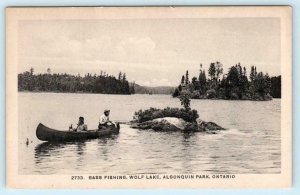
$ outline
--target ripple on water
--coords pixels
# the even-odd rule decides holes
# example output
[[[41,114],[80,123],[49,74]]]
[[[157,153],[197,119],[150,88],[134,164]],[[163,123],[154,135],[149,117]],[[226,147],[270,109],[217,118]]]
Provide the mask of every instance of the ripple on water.
[[[185,134],[178,132],[167,133],[163,132],[147,131],[132,129],[127,125],[121,125],[121,134],[109,138],[62,144],[43,143],[36,139],[35,134],[36,125],[40,122],[57,129],[63,129],[73,122],[80,115],[84,115],[90,128],[96,128],[99,118],[99,111],[110,105],[112,119],[125,121],[131,120],[134,112],[138,110],[153,107],[163,108],[167,105],[173,107],[180,107],[179,101],[168,96],[145,96],[141,95],[123,96],[88,94],[43,94],[19,93],[19,117],[18,125],[27,128],[19,130],[19,174],[55,174],[90,173],[109,174],[163,173],[167,174],[186,173],[230,173],[234,174],[253,173],[280,173],[281,167],[280,114],[280,100],[266,102],[234,101],[192,100],[192,107],[198,111],[202,120],[212,121],[228,129],[214,134],[199,133]],[[24,141],[27,137],[34,142],[25,147]],[[60,102],[59,106],[55,105],[53,98]]]

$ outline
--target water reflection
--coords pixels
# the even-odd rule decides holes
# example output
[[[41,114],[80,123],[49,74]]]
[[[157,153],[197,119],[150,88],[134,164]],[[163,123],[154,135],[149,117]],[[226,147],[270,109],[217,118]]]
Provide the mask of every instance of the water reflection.
[[[119,135],[112,135],[108,138],[102,139],[98,139],[97,142],[97,148],[96,146],[97,153],[100,158],[102,158],[102,160],[107,161],[109,160],[109,155],[110,155],[115,152],[116,147],[117,146],[115,146],[118,141]]]
[[[181,152],[182,154],[182,168],[185,169],[185,173],[193,173],[193,165],[192,163],[195,158],[196,154],[192,149],[194,146],[196,138],[195,133],[196,132],[186,132],[182,134],[182,138],[181,142],[182,148]]]
[[[75,146],[76,144],[76,150],[78,155],[82,156],[84,153],[84,151],[86,147],[86,143],[84,142],[76,142]]]
[[[183,135],[183,139],[184,137],[183,141],[189,141],[190,138],[194,138],[196,132],[184,132]]]
[[[86,144],[93,141],[89,140],[79,140],[81,141],[71,142],[45,142],[38,144],[35,148],[35,158],[37,159],[41,157],[45,157],[50,156],[53,154],[58,155],[64,153],[64,151],[71,149],[71,151],[76,151],[76,154],[80,155],[84,155],[86,148]],[[97,139],[97,142],[99,146],[104,145],[108,143],[108,140],[114,140],[118,138],[118,135],[113,135],[115,136],[106,137],[101,139]]]
[[[109,154],[115,153],[114,148],[115,143],[117,142],[118,136],[113,136],[99,139],[82,141],[70,142],[58,143],[44,142],[37,145],[34,149],[34,162],[37,169],[43,169],[45,166],[45,171],[50,173],[54,173],[56,169],[62,169],[66,170],[69,169],[78,170],[82,170],[89,169],[88,165],[89,166],[97,164],[104,161],[110,161]],[[95,162],[95,156],[97,156],[97,160]]]
[[[64,148],[65,146],[65,144],[59,143],[44,142],[40,144],[38,144],[35,148],[35,158],[38,158],[44,156],[50,156],[53,150],[57,149],[58,148]]]
[[[86,142],[82,141],[76,141],[78,142],[74,142],[56,143],[46,142],[39,144],[35,147],[35,163],[38,164],[43,162],[47,163],[48,160],[53,160],[53,158],[63,158],[66,154],[67,153],[71,152],[75,153],[72,155],[78,155],[79,158],[83,158],[86,148]]]

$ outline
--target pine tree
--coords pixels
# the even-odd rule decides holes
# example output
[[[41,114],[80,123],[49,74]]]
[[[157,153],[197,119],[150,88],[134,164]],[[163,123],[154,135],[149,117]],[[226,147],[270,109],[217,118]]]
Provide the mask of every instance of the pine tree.
[[[125,82],[126,80],[126,73],[123,73],[123,76],[122,81]]]
[[[239,62],[237,65],[237,68],[239,77],[240,79],[243,74],[242,68]]]
[[[183,74],[181,81],[181,85],[184,85],[185,79],[184,75]]]
[[[215,77],[216,71],[215,63],[211,63],[209,68],[208,73],[212,81]]]
[[[255,73],[254,66],[251,66],[250,79],[251,82],[254,81],[255,77]]]
[[[186,111],[190,111],[191,110],[190,105],[190,94],[186,91],[182,91],[182,92],[179,97],[181,104],[184,108]]]
[[[206,90],[206,78],[205,71],[200,71],[199,78],[200,92],[200,94],[205,94]]]
[[[266,94],[270,94],[271,90],[271,80],[268,74],[269,73],[266,73],[265,78],[265,92]]]
[[[122,80],[122,72],[119,72],[118,79],[118,80]]]
[[[200,68],[200,72],[198,77],[199,83],[201,78],[202,72],[202,70]]]
[[[228,83],[232,86],[234,87],[238,85],[239,81],[239,72],[236,66],[232,66],[229,71],[226,80],[227,78]]]
[[[186,72],[185,83],[187,86],[190,82],[189,79],[189,75],[188,70]]]
[[[31,67],[30,70],[30,75],[33,75],[34,71],[34,68]]]
[[[217,61],[215,64],[215,74],[216,80],[219,80],[220,75],[223,74],[223,65],[219,62]]]

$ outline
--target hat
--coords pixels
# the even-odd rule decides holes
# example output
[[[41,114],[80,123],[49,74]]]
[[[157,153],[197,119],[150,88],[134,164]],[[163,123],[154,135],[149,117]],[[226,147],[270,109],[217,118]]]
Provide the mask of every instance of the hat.
[[[110,112],[110,110],[106,109],[105,108],[104,113]]]

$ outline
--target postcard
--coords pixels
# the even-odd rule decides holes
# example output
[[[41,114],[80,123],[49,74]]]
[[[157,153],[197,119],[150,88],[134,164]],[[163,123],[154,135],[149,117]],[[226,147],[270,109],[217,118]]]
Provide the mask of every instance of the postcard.
[[[176,7],[6,7],[6,81],[7,187],[12,188],[227,188],[290,188],[292,181],[292,8],[288,6],[206,6]]]

